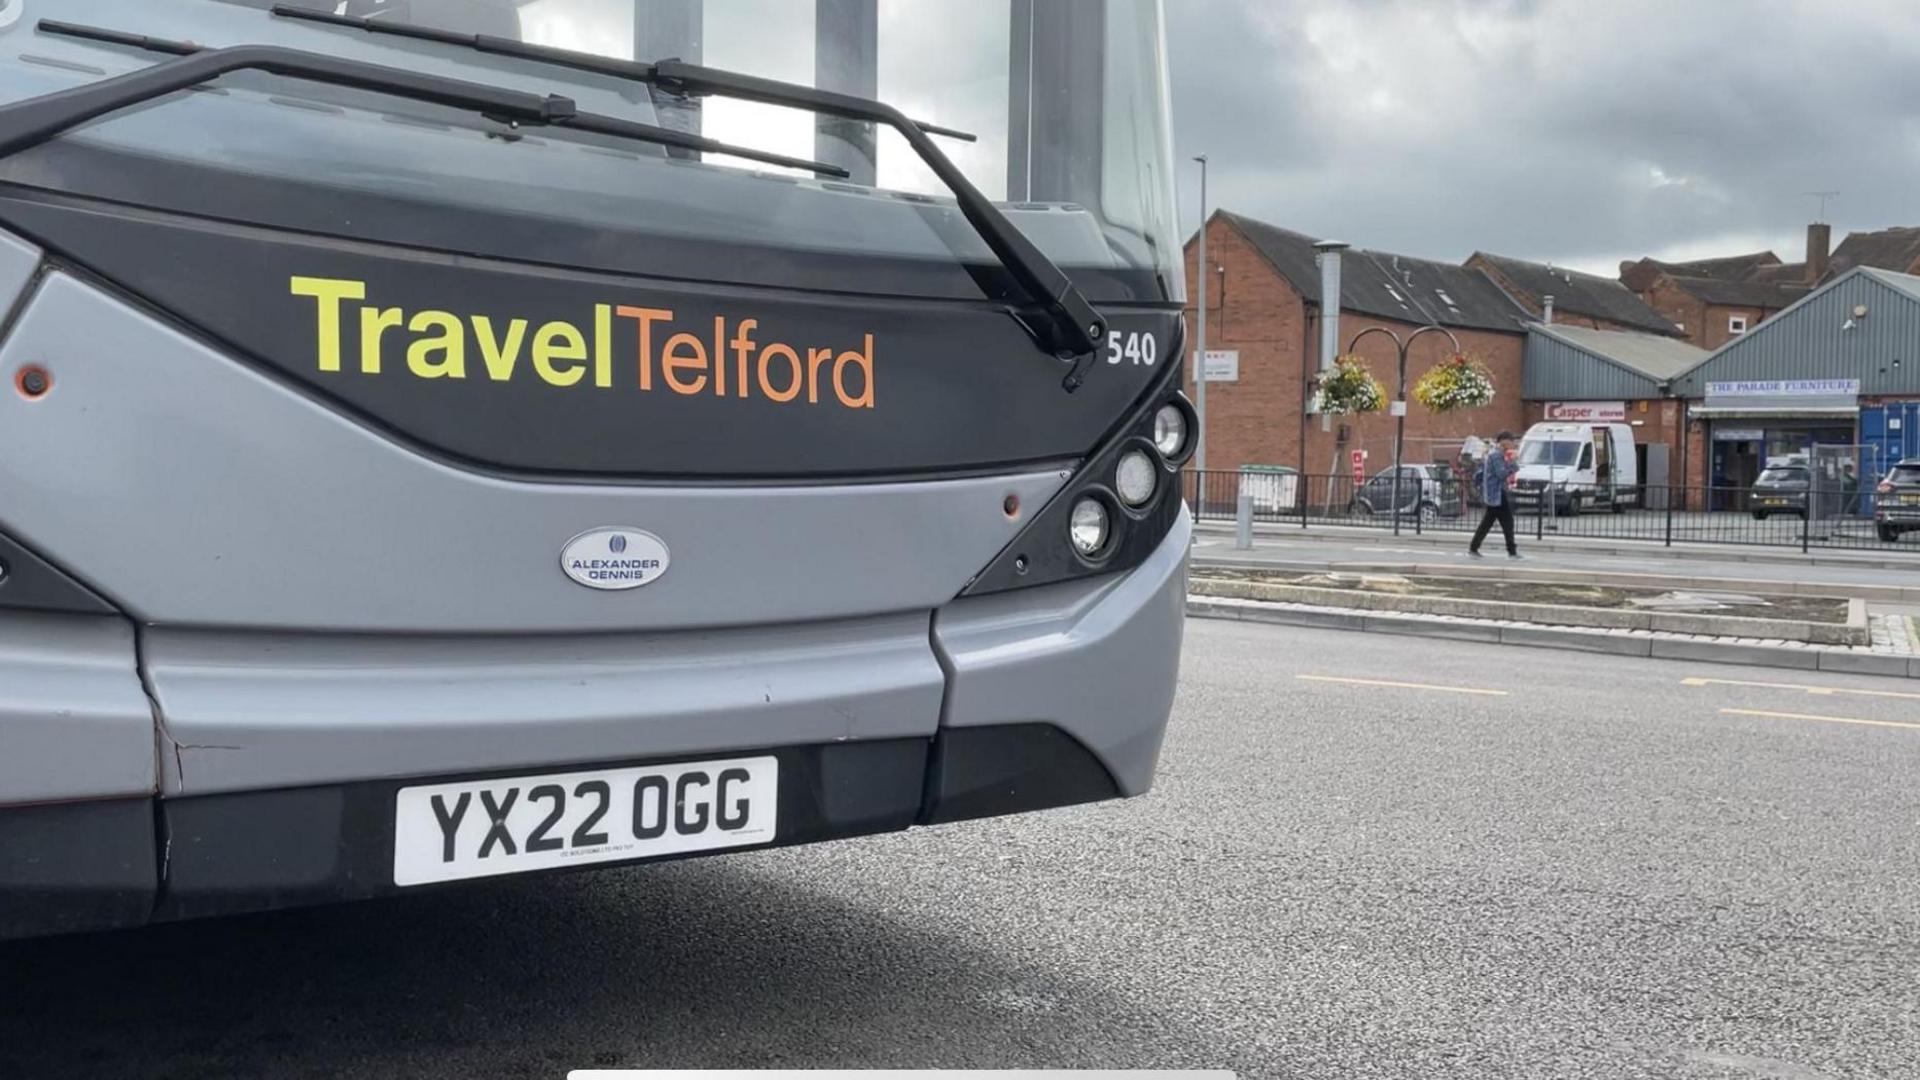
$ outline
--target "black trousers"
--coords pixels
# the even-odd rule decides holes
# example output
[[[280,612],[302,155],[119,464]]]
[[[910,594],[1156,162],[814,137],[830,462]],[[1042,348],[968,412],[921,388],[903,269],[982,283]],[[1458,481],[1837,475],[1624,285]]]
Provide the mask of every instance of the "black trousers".
[[[1507,550],[1510,554],[1517,552],[1515,540],[1515,518],[1510,500],[1503,499],[1500,504],[1486,507],[1471,541],[1470,551],[1478,552],[1496,520],[1500,526],[1505,542]]]

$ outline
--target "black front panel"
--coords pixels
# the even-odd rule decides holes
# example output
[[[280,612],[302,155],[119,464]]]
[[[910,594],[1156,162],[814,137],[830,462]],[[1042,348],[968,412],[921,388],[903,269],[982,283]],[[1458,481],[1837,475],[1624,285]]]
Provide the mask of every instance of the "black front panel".
[[[922,475],[1080,458],[1097,446],[1173,357],[1178,313],[1135,308],[1107,313],[1121,340],[1152,337],[1153,344],[1096,367],[1078,393],[1061,390],[1066,365],[1041,353],[1007,307],[991,303],[879,298],[689,284],[656,278],[587,274],[133,210],[17,191],[0,196],[0,221],[335,405],[405,438],[456,459],[512,471],[668,479],[808,479]]]
[[[160,802],[161,833],[169,847],[170,860],[156,915],[160,919],[182,919],[365,898],[393,893],[393,837],[396,793],[403,787],[479,777],[468,775],[166,799]],[[775,847],[905,829],[915,822],[921,803],[931,740],[909,738],[765,750],[779,760],[778,826]],[[640,860],[652,861],[752,851],[757,848],[725,848]],[[508,777],[569,771],[566,766],[516,770]],[[580,870],[633,866],[633,862],[585,864]],[[665,760],[688,760],[685,753]]]

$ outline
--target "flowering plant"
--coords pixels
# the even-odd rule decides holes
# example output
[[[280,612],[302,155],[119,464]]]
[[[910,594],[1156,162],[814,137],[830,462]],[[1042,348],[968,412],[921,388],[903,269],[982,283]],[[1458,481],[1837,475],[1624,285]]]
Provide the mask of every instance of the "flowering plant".
[[[1438,413],[1464,408],[1476,408],[1490,404],[1496,394],[1491,376],[1484,364],[1463,354],[1455,353],[1421,376],[1412,387],[1413,397],[1429,410]]]
[[[1361,358],[1353,355],[1336,357],[1333,368],[1320,376],[1314,400],[1316,411],[1337,415],[1380,411],[1385,401],[1385,388],[1370,372]]]

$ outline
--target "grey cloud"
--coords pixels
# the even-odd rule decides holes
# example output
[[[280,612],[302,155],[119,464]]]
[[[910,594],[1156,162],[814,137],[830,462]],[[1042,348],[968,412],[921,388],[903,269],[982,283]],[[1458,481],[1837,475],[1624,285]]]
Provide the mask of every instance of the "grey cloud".
[[[1198,219],[1192,154],[1209,154],[1212,202],[1304,231],[1431,257],[1459,258],[1476,249],[1602,268],[1621,256],[1753,241],[1796,259],[1801,229],[1815,207],[1806,190],[1841,189],[1828,215],[1838,231],[1920,223],[1912,179],[1920,162],[1920,123],[1913,118],[1913,72],[1920,57],[1920,7],[1897,0],[1839,5],[1810,0],[1730,4],[1642,0],[1368,0],[1168,0],[1168,19],[1184,226]]]

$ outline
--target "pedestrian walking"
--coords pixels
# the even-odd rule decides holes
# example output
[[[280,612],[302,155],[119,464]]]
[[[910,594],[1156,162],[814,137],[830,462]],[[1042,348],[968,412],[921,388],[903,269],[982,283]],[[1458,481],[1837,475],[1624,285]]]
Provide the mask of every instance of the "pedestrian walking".
[[[1469,547],[1469,556],[1483,559],[1480,549],[1493,525],[1497,522],[1501,529],[1509,558],[1521,559],[1515,540],[1515,521],[1511,499],[1507,493],[1508,482],[1517,469],[1514,463],[1515,434],[1509,430],[1501,430],[1496,438],[1496,446],[1489,449],[1476,475],[1476,485],[1485,507]]]

